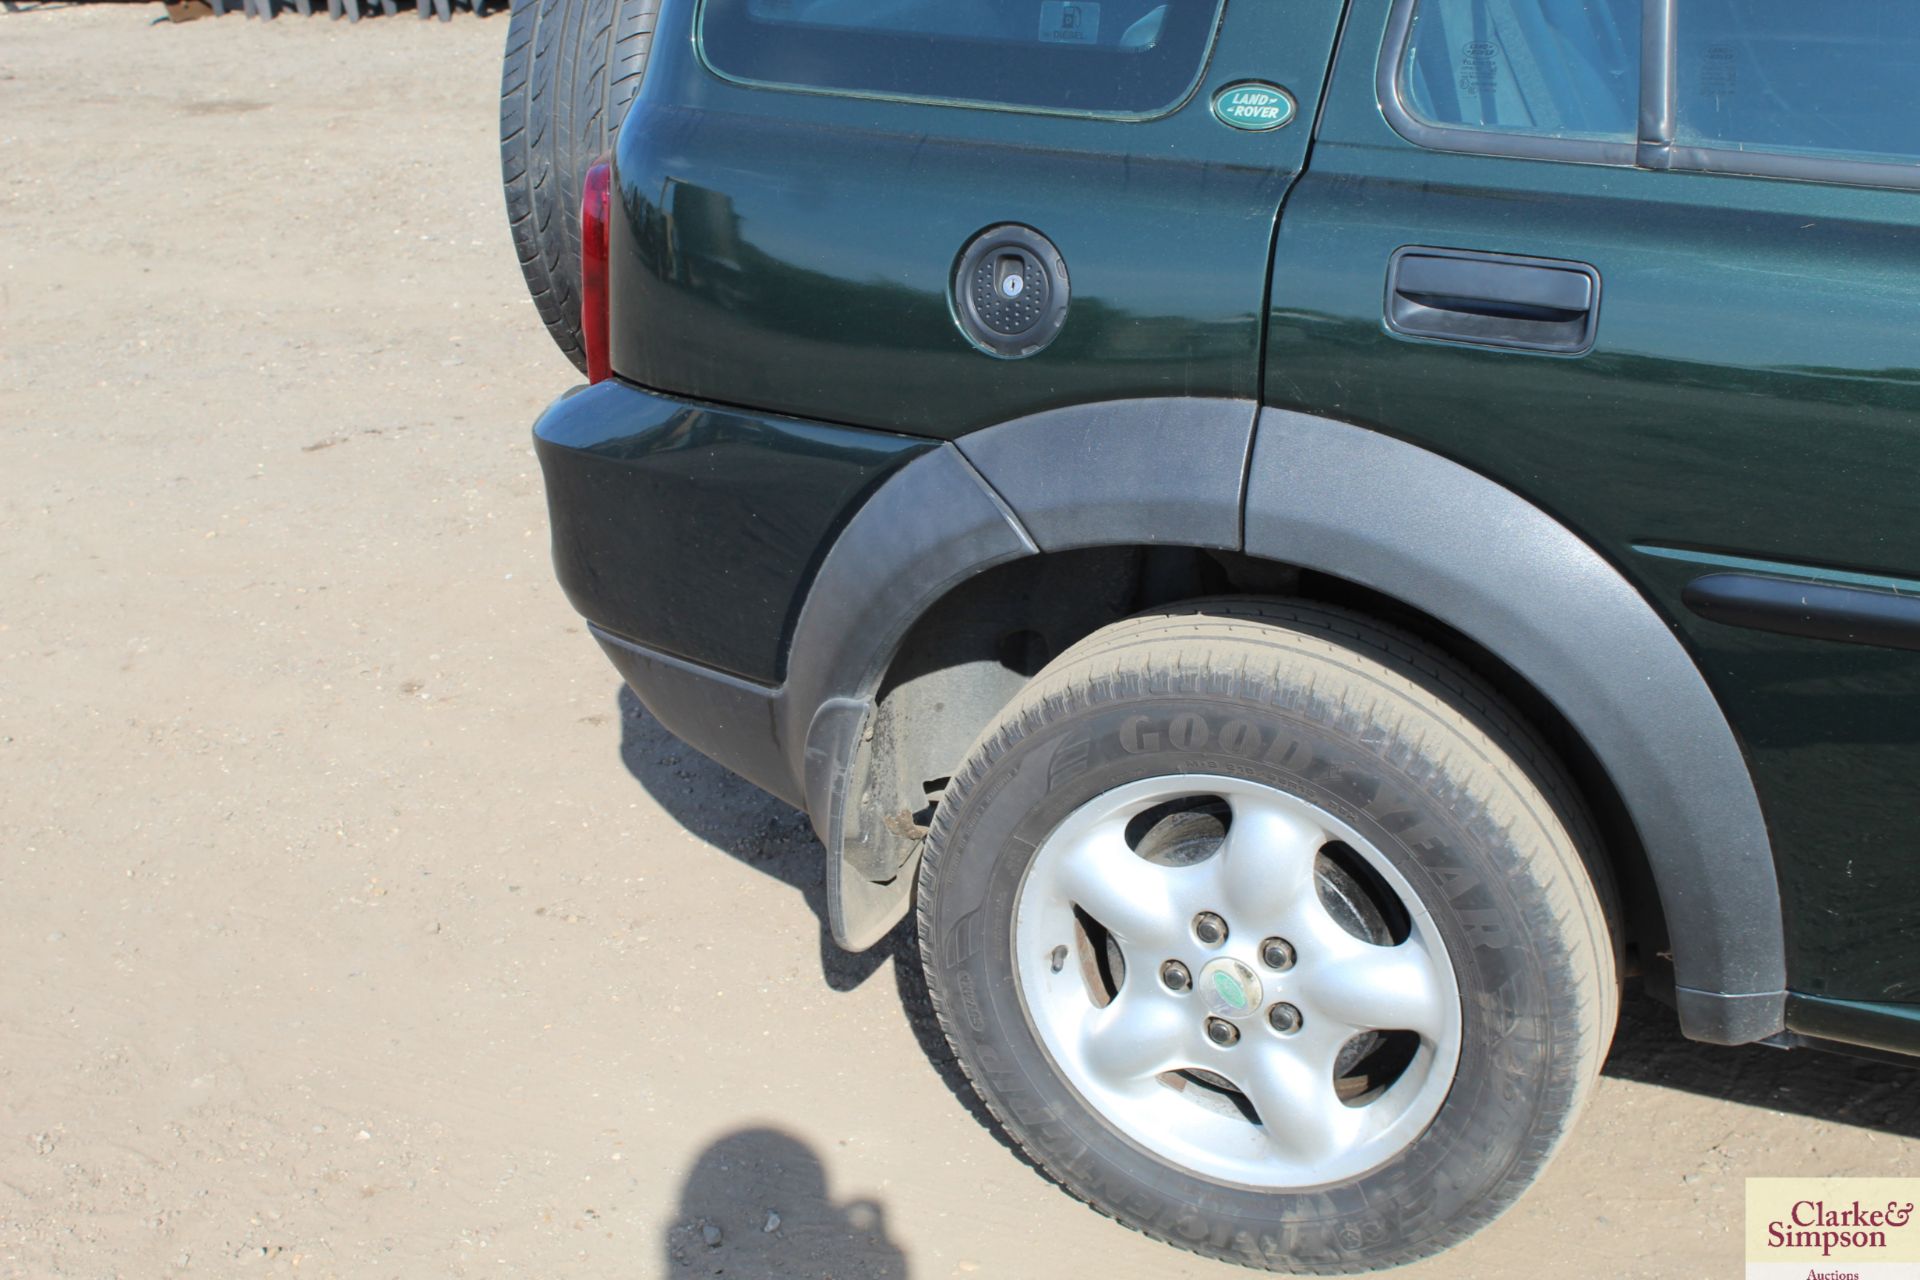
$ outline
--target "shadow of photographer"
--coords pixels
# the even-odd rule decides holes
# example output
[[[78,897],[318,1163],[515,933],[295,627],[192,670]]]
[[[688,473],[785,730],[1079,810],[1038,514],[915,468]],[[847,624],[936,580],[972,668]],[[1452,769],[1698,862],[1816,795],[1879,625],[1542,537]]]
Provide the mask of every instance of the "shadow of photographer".
[[[834,1203],[822,1161],[805,1142],[773,1128],[753,1128],[732,1133],[710,1145],[699,1157],[683,1184],[677,1215],[666,1237],[665,1273],[726,1276],[733,1280],[789,1280],[804,1276],[830,1276],[840,1280],[907,1280],[910,1270],[906,1251],[890,1236],[884,1206],[869,1198]]]

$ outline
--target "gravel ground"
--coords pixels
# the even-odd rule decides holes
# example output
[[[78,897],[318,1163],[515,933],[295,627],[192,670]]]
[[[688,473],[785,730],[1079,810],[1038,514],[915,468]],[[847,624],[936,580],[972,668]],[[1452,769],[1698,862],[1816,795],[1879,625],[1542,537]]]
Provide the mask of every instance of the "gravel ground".
[[[1240,1274],[1139,1240],[1054,1190],[1001,1144],[926,1051],[930,1029],[905,1011],[899,956],[839,957],[822,938],[819,849],[800,817],[673,742],[630,703],[550,580],[543,503],[526,430],[542,404],[575,379],[541,332],[511,260],[496,176],[494,95],[503,19],[161,23],[157,4],[0,14],[0,902],[0,1277],[322,1276],[1215,1277]],[[1831,1057],[1686,1045],[1663,1010],[1634,1001],[1602,1089],[1565,1155],[1523,1205],[1467,1248],[1405,1274],[1418,1278],[1733,1275],[1747,1174],[1920,1174],[1920,1074]]]

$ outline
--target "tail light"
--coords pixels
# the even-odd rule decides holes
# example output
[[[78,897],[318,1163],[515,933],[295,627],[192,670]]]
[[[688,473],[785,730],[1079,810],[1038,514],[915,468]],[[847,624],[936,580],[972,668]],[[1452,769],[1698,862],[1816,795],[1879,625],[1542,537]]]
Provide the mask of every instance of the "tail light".
[[[610,165],[602,161],[589,168],[584,178],[581,200],[581,326],[589,382],[597,383],[610,377],[608,263],[608,226],[610,207]]]

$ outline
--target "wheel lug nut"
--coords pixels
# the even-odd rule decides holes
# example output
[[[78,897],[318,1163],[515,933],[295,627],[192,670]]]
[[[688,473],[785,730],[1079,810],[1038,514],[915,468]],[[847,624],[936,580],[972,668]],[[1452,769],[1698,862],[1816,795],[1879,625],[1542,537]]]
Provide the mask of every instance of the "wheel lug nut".
[[[1213,912],[1202,912],[1193,919],[1192,927],[1195,937],[1204,945],[1211,947],[1219,946],[1227,939],[1228,931],[1227,926],[1223,918]]]
[[[1186,966],[1177,960],[1169,960],[1163,964],[1160,971],[1163,984],[1169,989],[1175,992],[1184,992],[1190,989],[1192,984],[1191,974]]]
[[[1277,971],[1287,971],[1295,965],[1297,957],[1293,946],[1284,939],[1273,937],[1263,941],[1260,951],[1262,962],[1268,967]]]
[[[1290,1003],[1282,1002],[1274,1005],[1269,1009],[1268,1020],[1273,1029],[1283,1034],[1290,1034],[1299,1030],[1303,1022],[1302,1014],[1296,1006]]]
[[[1209,1017],[1205,1024],[1205,1033],[1210,1041],[1219,1047],[1228,1047],[1234,1045],[1240,1037],[1239,1029],[1232,1023],[1218,1017]]]

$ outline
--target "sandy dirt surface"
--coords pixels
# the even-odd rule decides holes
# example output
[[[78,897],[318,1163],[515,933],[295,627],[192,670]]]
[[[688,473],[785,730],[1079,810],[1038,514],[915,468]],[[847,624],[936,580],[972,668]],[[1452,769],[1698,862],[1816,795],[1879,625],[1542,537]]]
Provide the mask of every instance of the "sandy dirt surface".
[[[542,403],[574,380],[526,302],[505,234],[493,134],[500,19],[157,23],[159,6],[115,5],[0,14],[0,975],[0,1278],[295,1275],[317,1277],[1227,1277],[1241,1273],[1149,1244],[1076,1204],[1012,1155],[926,1052],[934,1033],[904,1009],[901,956],[840,957],[823,939],[819,848],[801,817],[673,742],[630,703],[550,579],[544,508],[527,430]],[[1410,1278],[1736,1275],[1746,1174],[1920,1174],[1920,1073],[1820,1056],[1688,1046],[1662,1010],[1634,1002],[1607,1077],[1565,1156],[1515,1212],[1471,1244]]]

